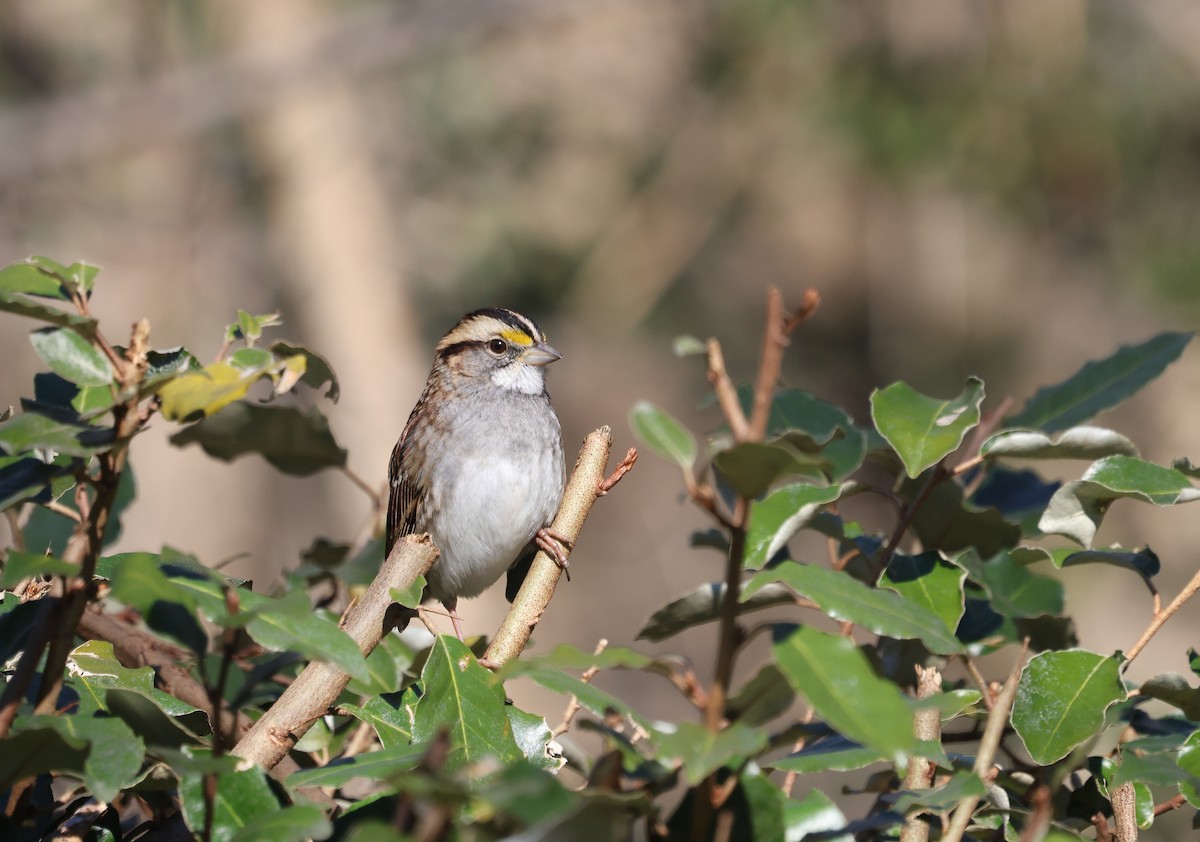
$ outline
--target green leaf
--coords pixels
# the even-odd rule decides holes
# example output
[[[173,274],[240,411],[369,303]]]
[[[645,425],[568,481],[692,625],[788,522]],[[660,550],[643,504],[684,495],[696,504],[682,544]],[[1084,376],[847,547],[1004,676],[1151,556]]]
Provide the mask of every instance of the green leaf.
[[[52,481],[63,475],[65,471],[63,467],[49,463],[37,458],[20,456],[0,456],[0,511],[29,499],[36,499],[43,502],[49,500],[52,494]]]
[[[35,450],[45,450],[81,458],[86,458],[110,449],[115,439],[114,431],[110,428],[88,426],[59,420],[34,412],[22,412],[0,424],[0,451],[12,456]]]
[[[399,693],[391,693],[371,697],[360,707],[346,702],[341,706],[358,719],[371,725],[375,730],[383,748],[409,747],[412,741],[412,727],[413,717],[418,698],[414,689],[410,687]]]
[[[166,714],[173,717],[181,716],[198,711],[196,707],[156,688],[154,670],[149,666],[133,669],[123,666],[115,656],[113,644],[107,641],[93,640],[80,645],[70,653],[68,661],[76,686],[80,688],[81,704],[86,700],[86,709],[108,711],[106,699],[108,690],[115,689],[136,693],[152,701]]]
[[[24,552],[10,548],[5,553],[3,572],[0,576],[0,590],[10,590],[23,580],[32,576],[50,575],[68,577],[78,573],[78,566],[54,557],[41,554]]]
[[[73,329],[61,327],[48,327],[31,332],[30,339],[36,353],[49,367],[53,372],[66,380],[79,386],[106,386],[114,382],[114,372],[109,361],[99,349]]]
[[[784,478],[799,476],[822,479],[821,459],[803,453],[785,440],[771,443],[745,442],[733,445],[716,453],[713,458],[713,464],[730,487],[740,496],[752,499],[764,494],[774,483]]]
[[[287,778],[287,786],[293,790],[310,786],[329,787],[340,787],[355,779],[382,781],[393,777],[399,773],[410,770],[420,762],[427,749],[425,745],[400,745],[360,755],[335,760],[323,766],[294,773]]]
[[[765,748],[767,744],[766,733],[739,723],[734,723],[719,731],[713,732],[696,723],[683,721],[670,728],[660,727],[653,732],[659,760],[677,765],[689,786],[696,786],[717,769],[728,766],[736,767]]]
[[[850,832],[834,835],[835,832],[847,826],[847,818],[833,801],[819,789],[813,788],[803,800],[790,800],[785,803],[784,816],[788,840],[803,840],[806,836],[813,835],[825,842],[853,842],[855,836]]]
[[[1113,355],[1103,360],[1090,362],[1064,382],[1038,391],[1018,414],[1006,420],[1005,426],[1035,428],[1050,432],[1057,432],[1086,422],[1096,415],[1121,403],[1161,374],[1166,366],[1178,358],[1194,334],[1190,333],[1163,333],[1137,346],[1123,346]]]
[[[495,758],[503,764],[524,756],[516,743],[506,710],[503,687],[492,680],[491,672],[481,666],[463,642],[441,634],[434,642],[421,676],[424,693],[414,710],[413,739],[417,743],[431,742],[442,729],[450,733],[451,747],[446,767],[451,770],[473,767],[485,758]]]
[[[264,328],[282,325],[279,313],[273,313],[261,315],[253,315],[243,310],[237,309],[237,323],[226,327],[226,340],[244,339],[249,346],[253,346],[261,336]]]
[[[940,654],[952,654],[964,651],[962,646],[938,615],[892,591],[868,587],[844,572],[786,560],[776,567],[763,571],[751,579],[746,588],[746,596],[752,595],[765,584],[782,582],[813,602],[826,614],[835,619],[852,622],[878,634],[901,639],[919,639],[930,651]]]
[[[228,462],[247,453],[257,453],[279,470],[290,475],[304,476],[325,468],[345,466],[347,454],[333,438],[327,419],[315,408],[306,410],[295,407],[267,406],[237,402],[231,404],[174,434],[169,441],[177,447],[197,443],[210,455]]]
[[[706,354],[706,345],[696,337],[688,335],[680,335],[675,338],[672,343],[672,351],[676,357],[682,357],[692,355]]]
[[[1091,426],[1078,426],[1066,430],[1054,437],[1039,430],[1021,429],[1009,429],[1000,431],[986,440],[980,449],[980,455],[987,458],[1058,459],[1085,459],[1092,460],[1114,455],[1138,457],[1137,447],[1126,437],[1109,429]]]
[[[1129,457],[1113,455],[1092,464],[1079,481],[1068,483],[1056,491],[1038,525],[1043,533],[1064,535],[1089,548],[1105,514],[1114,500],[1126,498],[1166,506],[1200,500],[1200,489],[1195,488],[1181,472]]]
[[[934,788],[918,791],[899,792],[892,802],[892,808],[898,812],[906,814],[915,809],[921,808],[936,812],[951,811],[962,799],[970,797],[981,798],[987,794],[987,789],[982,780],[973,772],[963,770],[955,773],[946,783]]]
[[[765,437],[768,444],[784,445],[804,467],[800,473],[838,482],[851,474],[861,465],[867,449],[867,434],[855,426],[853,419],[846,411],[803,390],[791,388],[777,391],[771,403]],[[743,386],[738,389],[739,400],[745,412],[750,413],[753,399],[753,387]]]
[[[993,508],[980,508],[964,500],[962,487],[956,482],[940,482],[915,512],[912,525],[924,550],[940,550],[949,555],[974,546],[983,556],[989,556],[1013,546],[1021,539],[1021,527],[1007,520],[1002,513]],[[902,490],[902,498],[912,500],[924,480],[907,480]]]
[[[1200,731],[1194,731],[1178,750],[1177,762],[1179,769],[1188,777],[1180,785],[1180,791],[1192,807],[1200,807],[1200,763]]]
[[[1115,702],[1125,697],[1119,674],[1120,660],[1079,649],[1041,653],[1031,658],[1023,669],[1010,720],[1034,762],[1044,766],[1062,759],[1077,746],[1096,735],[1104,725],[1106,711]]]
[[[250,768],[222,772],[217,775],[216,785],[217,789],[213,803],[212,842],[232,842],[236,839],[247,839],[240,832],[264,816],[281,810],[280,804],[271,791],[261,767],[251,766]],[[205,823],[205,778],[203,774],[180,774],[178,791],[180,803],[187,826],[198,835],[203,832]]]
[[[101,801],[110,801],[135,778],[140,769],[145,752],[144,744],[123,721],[115,717],[91,716],[80,713],[66,716],[32,715],[19,718],[13,725],[13,733],[42,730],[54,730],[68,745],[88,748],[87,755],[82,765],[82,778],[94,797]]]
[[[554,735],[544,718],[521,710],[512,704],[506,706],[515,741],[527,760],[537,768],[553,772],[561,768],[566,762],[559,747],[550,747]]]
[[[880,585],[896,592],[910,602],[939,617],[951,635],[957,628],[965,610],[964,589],[965,571],[959,567],[948,563],[937,552],[926,552],[915,556],[899,554],[894,556],[881,578]]]
[[[837,499],[842,491],[840,486],[827,487],[802,484],[786,486],[777,490],[766,498],[752,504],[750,522],[745,544],[744,567],[750,570],[759,570],[819,511],[820,507]]]
[[[234,842],[259,842],[264,839],[273,842],[306,842],[311,839],[320,839],[328,837],[332,832],[332,826],[321,809],[313,805],[302,805],[298,804],[280,809],[252,819],[233,836]]]
[[[589,683],[555,669],[535,669],[521,674],[546,690],[566,696],[574,696],[582,707],[598,717],[603,718],[613,712],[628,718],[644,730],[650,730],[650,722],[639,714],[623,701]]]
[[[1064,608],[1064,589],[1062,583],[1053,578],[1033,573],[1019,561],[1015,552],[1001,552],[984,562],[975,550],[968,550],[955,558],[955,563],[964,568],[973,580],[987,591],[991,598],[991,607],[998,613],[1010,618],[1024,618],[1061,614]],[[1028,554],[1033,558],[1040,558],[1040,553],[1035,552]]]
[[[1106,550],[1061,550],[1048,553],[1055,566],[1061,568],[1086,564],[1100,563],[1107,564],[1132,570],[1148,581],[1160,572],[1161,564],[1156,554],[1147,546],[1140,550],[1126,551],[1117,546]]]
[[[390,589],[389,593],[393,601],[402,606],[415,609],[419,606],[426,586],[425,576],[418,575],[406,589]]]
[[[276,341],[270,345],[270,352],[280,358],[300,356],[304,358],[305,364],[300,382],[313,389],[320,389],[325,383],[330,384],[324,396],[336,404],[340,396],[340,386],[337,377],[329,363],[325,358],[306,348],[281,341]]]
[[[638,633],[637,639],[656,642],[667,639],[688,628],[715,620],[719,618],[726,585],[722,582],[710,582],[700,586],[655,612],[646,622]],[[746,596],[743,584],[738,607],[739,615],[777,605],[795,603],[795,597],[791,590],[782,586],[767,585],[757,590],[753,596]]]
[[[1138,690],[1139,694],[1163,701],[1180,709],[1186,718],[1192,721],[1200,721],[1200,689],[1193,688],[1185,677],[1176,673],[1164,673],[1153,677],[1144,682]]]
[[[866,747],[837,734],[805,745],[800,751],[768,763],[771,768],[803,774],[828,771],[851,771],[863,768],[888,759],[885,754],[877,750]]]
[[[648,669],[662,662],[626,647],[610,647],[599,653],[588,652],[567,644],[560,644],[548,653],[530,656],[524,655],[520,658],[508,662],[497,675],[504,680],[537,670],[586,670],[594,667],[602,669],[622,668],[627,669]]]
[[[690,469],[696,459],[697,447],[694,436],[670,414],[648,402],[644,401],[635,404],[630,411],[629,422],[635,436],[654,452],[660,456],[676,463],[685,470]]]
[[[776,662],[797,692],[805,696],[814,710],[832,727],[845,736],[879,752],[897,763],[916,750],[910,707],[896,685],[877,676],[864,654],[848,639],[806,627],[780,628],[776,630],[774,653]]]
[[[877,428],[901,458],[910,478],[914,478],[940,461],[959,447],[968,431],[978,424],[980,417],[980,405],[984,397],[983,381],[971,376],[962,394],[951,400],[940,400],[922,395],[900,381],[871,395],[872,417]]]
[[[45,258],[32,257],[13,263],[0,270],[0,293],[14,293],[32,295],[62,301],[70,301],[69,292],[62,283],[61,276],[66,270],[58,264]]]
[[[760,726],[770,721],[788,710],[796,697],[781,670],[773,664],[767,664],[734,695],[727,699],[725,713],[727,719],[752,726]]]

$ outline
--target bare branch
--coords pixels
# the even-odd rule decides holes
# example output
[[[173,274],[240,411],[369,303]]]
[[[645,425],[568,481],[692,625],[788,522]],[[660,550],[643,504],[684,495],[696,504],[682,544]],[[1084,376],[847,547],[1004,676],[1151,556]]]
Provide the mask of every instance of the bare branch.
[[[720,343],[717,339],[711,338],[706,342],[708,366],[707,374],[724,417],[729,426],[735,441],[740,442],[747,440],[749,433],[748,423],[739,401],[735,387],[727,372]]]
[[[1157,612],[1139,639],[1129,650],[1123,669],[1127,669],[1129,664],[1137,657],[1160,629],[1200,588],[1200,569],[1193,577],[1170,604],[1165,609]]]

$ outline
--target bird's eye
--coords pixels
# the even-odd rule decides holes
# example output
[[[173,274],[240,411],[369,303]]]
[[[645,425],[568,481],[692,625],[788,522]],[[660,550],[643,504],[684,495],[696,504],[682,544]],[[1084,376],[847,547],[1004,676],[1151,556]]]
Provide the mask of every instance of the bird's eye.
[[[498,338],[494,338],[488,342],[488,350],[494,355],[499,356],[503,354],[507,351],[508,345],[504,340]]]

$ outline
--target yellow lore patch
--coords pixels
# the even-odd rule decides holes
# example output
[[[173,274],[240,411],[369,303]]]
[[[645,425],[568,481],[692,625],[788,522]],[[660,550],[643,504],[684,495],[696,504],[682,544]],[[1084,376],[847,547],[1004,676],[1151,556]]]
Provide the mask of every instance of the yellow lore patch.
[[[512,345],[523,347],[528,347],[533,344],[533,340],[524,332],[510,329],[503,331],[498,335]]]

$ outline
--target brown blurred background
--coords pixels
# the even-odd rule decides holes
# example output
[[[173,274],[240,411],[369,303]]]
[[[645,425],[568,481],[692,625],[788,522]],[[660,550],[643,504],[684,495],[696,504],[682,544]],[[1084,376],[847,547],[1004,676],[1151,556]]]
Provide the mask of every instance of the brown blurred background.
[[[1191,329],[1200,309],[1200,7],[1178,0],[1126,3],[1059,0],[864,2],[557,0],[417,2],[9,0],[0,5],[0,261],[36,254],[103,265],[93,305],[115,340],[136,317],[148,316],[158,348],[180,344],[210,360],[237,308],[283,312],[283,335],[325,354],[342,378],[342,401],[328,413],[353,470],[374,485],[427,372],[434,340],[465,311],[483,306],[513,306],[539,319],[565,357],[549,375],[570,452],[593,426],[613,424],[618,452],[633,443],[624,417],[635,399],[652,398],[703,431],[717,421],[698,406],[707,386],[696,359],[673,359],[669,340],[680,333],[722,337],[732,370],[748,378],[757,352],[764,286],[778,284],[793,303],[806,285],[821,290],[824,306],[793,343],[786,380],[844,405],[864,422],[869,390],[901,378],[928,394],[954,395],[969,373],[985,378],[991,406],[1067,376],[1085,362],[1164,329]],[[128,516],[121,549],[183,548],[214,564],[244,553],[231,567],[267,587],[316,536],[350,537],[367,513],[367,497],[337,472],[309,481],[284,478],[253,456],[229,466],[166,444],[168,425],[160,422],[133,450],[141,497]],[[644,619],[667,599],[719,574],[719,557],[685,545],[704,519],[682,502],[675,469],[650,457],[595,511],[573,561],[575,573],[539,629],[536,643],[628,643]],[[1135,438],[1147,459],[1200,458],[1193,419],[1200,413],[1200,352],[1195,348],[1129,406],[1100,420]],[[1150,616],[1149,599],[1127,573],[1109,568],[1064,574],[1082,645],[1102,653],[1130,646]],[[1099,541],[1151,544],[1165,563],[1159,586],[1170,599],[1197,565],[1195,513],[1117,504]],[[0,404],[16,404],[38,367],[20,319],[0,320]],[[1184,671],[1198,611],[1175,618],[1131,672],[1135,681],[1164,670]],[[680,713],[651,677],[612,675],[601,680],[657,715]],[[463,606],[469,631],[488,632],[504,607],[499,589]],[[709,672],[713,630],[703,629],[649,649],[686,652]],[[1049,465],[1074,478],[1083,464]]]

